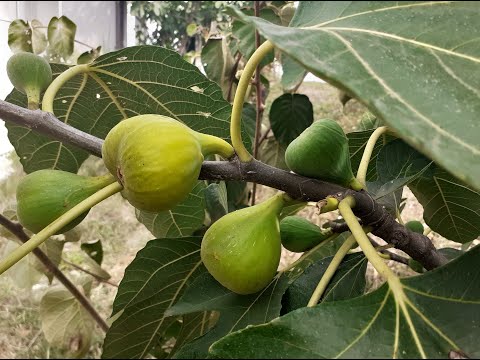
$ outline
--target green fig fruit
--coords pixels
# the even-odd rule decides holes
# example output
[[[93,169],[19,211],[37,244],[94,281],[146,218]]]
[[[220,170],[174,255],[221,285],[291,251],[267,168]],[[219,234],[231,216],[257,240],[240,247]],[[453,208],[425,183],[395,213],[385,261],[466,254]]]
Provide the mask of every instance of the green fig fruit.
[[[311,249],[331,236],[333,231],[329,230],[323,230],[318,226],[312,223],[306,219],[300,216],[289,216],[280,221],[280,232],[282,245],[288,250],[294,252],[304,252]]]
[[[205,232],[201,247],[201,258],[209,273],[222,285],[235,293],[244,295],[255,293],[267,286],[275,275],[280,261],[281,249],[279,222],[278,217],[284,205],[283,194],[278,194],[262,203],[229,213],[218,220]]]
[[[115,126],[107,135],[102,148],[102,157],[107,168],[124,187],[123,194],[132,205],[138,209],[151,212],[165,211],[170,209],[186,198],[196,184],[204,157],[213,154],[217,153],[226,158],[231,157],[234,153],[233,147],[223,140],[214,136],[198,133],[177,120],[162,115],[148,114],[125,119]]]
[[[417,233],[422,234],[424,233],[424,227],[422,223],[419,221],[413,220],[406,223],[405,226],[406,227],[410,230]]]
[[[43,58],[30,52],[19,52],[10,57],[7,63],[7,73],[10,80],[14,87],[19,91],[27,95],[29,107],[31,109],[38,109],[40,101],[40,94],[45,91],[52,81],[52,71],[49,63]]]
[[[27,229],[35,233],[39,232],[59,217],[76,205],[112,182],[112,176],[108,175],[96,177],[86,177],[63,171],[57,170],[39,170],[29,174],[20,180],[16,190],[17,208],[17,215],[20,223]],[[57,234],[63,233],[73,228],[77,225],[84,219],[88,212],[86,212],[61,229]]]
[[[362,186],[356,179],[352,171],[349,152],[348,139],[340,126],[336,121],[329,119],[323,119],[315,122],[290,143],[285,152],[285,160],[288,167],[297,174],[335,183],[346,187],[350,187],[356,190],[360,190]]]

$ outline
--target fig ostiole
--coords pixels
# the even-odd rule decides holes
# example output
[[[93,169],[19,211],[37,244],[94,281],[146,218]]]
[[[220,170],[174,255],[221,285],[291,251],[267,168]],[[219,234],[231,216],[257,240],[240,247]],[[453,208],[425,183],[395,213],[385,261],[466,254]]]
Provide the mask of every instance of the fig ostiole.
[[[7,73],[10,80],[14,87],[19,91],[27,95],[28,105],[28,109],[35,110],[39,108],[40,98],[42,92],[45,91],[52,81],[52,73],[50,65],[44,58],[29,52],[20,52],[11,56],[7,63]]]
[[[204,157],[213,154],[218,154],[225,158],[230,158],[234,153],[233,147],[224,140],[214,136],[198,133],[177,120],[165,116],[154,114],[145,114],[125,119],[115,126],[107,135],[102,148],[102,157],[107,168],[123,186],[123,195],[132,205],[138,209],[150,212],[156,212],[169,210],[187,197],[196,184]]]
[[[357,190],[362,189],[362,186],[354,176],[351,166],[348,142],[348,139],[341,127],[336,121],[329,119],[322,119],[315,122],[290,143],[285,152],[285,160],[288,167],[293,171],[298,174],[334,183]]]
[[[326,230],[323,230],[318,226],[312,223],[306,219],[300,216],[289,216],[281,220],[280,225],[280,232],[282,245],[288,250],[294,252],[304,252],[309,250],[329,238],[333,233],[330,229]]]
[[[267,286],[275,275],[279,264],[281,253],[281,245],[279,223],[279,216],[285,204],[284,195],[280,193],[259,204],[232,212],[217,220],[205,233],[201,246],[201,258],[209,273],[221,284],[233,292],[243,295],[255,293]]]
[[[64,171],[44,169],[36,171],[29,174],[20,180],[16,190],[17,210],[17,216],[22,226],[34,233],[38,233],[62,215],[81,202],[106,186],[115,181],[110,174],[96,177],[87,177]],[[78,225],[86,216],[89,210],[86,211],[61,229],[56,234],[64,233]]]

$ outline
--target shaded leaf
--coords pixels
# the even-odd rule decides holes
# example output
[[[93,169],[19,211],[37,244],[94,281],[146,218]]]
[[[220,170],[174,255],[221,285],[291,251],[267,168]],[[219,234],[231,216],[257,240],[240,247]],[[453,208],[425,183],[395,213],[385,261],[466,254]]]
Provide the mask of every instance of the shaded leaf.
[[[347,255],[339,266],[324,293],[320,301],[321,302],[335,301],[348,299],[363,295],[365,291],[365,287],[366,283],[365,274],[367,266],[367,261],[363,253],[358,253]],[[333,257],[326,257],[307,268],[302,275],[293,282],[286,291],[282,301],[282,315],[307,305],[322,276],[323,276]]]
[[[225,183],[223,181],[218,184],[216,183],[209,184],[206,188],[204,194],[205,198],[206,208],[211,217],[212,223],[228,213],[227,189]]]
[[[283,71],[281,81],[282,86],[285,91],[292,91],[298,87],[303,81],[307,73],[304,67],[300,64],[285,54],[282,54],[282,69]]]
[[[281,220],[286,217],[294,215],[298,212],[303,209],[307,206],[307,203],[303,202],[299,202],[283,207],[281,212],[279,216],[279,220]]]
[[[226,358],[270,358],[274,357],[295,358],[388,358],[396,357],[407,358],[446,358],[451,350],[460,350],[470,357],[480,356],[480,350],[476,342],[480,317],[480,288],[477,284],[480,271],[477,265],[480,260],[480,247],[478,246],[467,253],[444,266],[419,276],[400,280],[400,285],[395,291],[401,291],[403,297],[397,298],[387,283],[377,290],[367,295],[348,300],[322,303],[314,307],[298,309],[265,325],[251,327],[234,333],[213,344],[210,349],[212,356]],[[402,308],[398,305],[403,299]],[[411,321],[406,320],[406,313]]]
[[[32,254],[28,254],[9,269],[4,274],[8,276],[13,280],[14,284],[20,288],[25,289],[30,289],[42,278],[42,273],[36,267],[37,262],[36,257]],[[3,247],[1,257],[4,260],[9,254],[20,246],[16,241],[7,240],[7,243]]]
[[[400,139],[396,139],[383,146],[378,154],[376,162],[376,167],[378,175],[380,181],[387,182],[394,180],[410,178],[410,182],[418,176],[425,172],[433,162],[424,156]]]
[[[231,75],[234,68],[235,61],[227,45],[226,38],[210,38],[202,48],[201,57],[202,64],[209,79],[215,81],[222,89],[224,99],[227,99],[230,87],[230,82],[235,80],[235,74]],[[234,93],[233,88],[231,94],[231,97]]]
[[[231,212],[242,207],[246,206],[248,199],[248,191],[246,182],[238,181],[228,181],[226,183],[228,202],[228,212]]]
[[[85,253],[81,253],[80,258],[81,256],[80,265],[80,266],[88,271],[96,277],[102,280],[109,280],[112,276],[98,264],[94,259]]]
[[[175,358],[205,358],[208,352],[208,347],[216,340],[236,330],[252,324],[260,324],[279,316],[281,299],[288,283],[288,277],[278,274],[266,288],[256,294],[248,295],[238,295],[223,287],[209,273],[205,273],[196,279],[188,288],[178,303],[168,310],[166,314],[173,315],[186,314],[199,311],[215,310],[220,312],[220,317],[215,326],[208,333],[187,345],[176,354]]]
[[[255,40],[255,28],[252,24],[244,22],[244,21],[238,18],[234,20],[232,27],[232,35],[237,41],[237,45],[238,49],[244,57],[248,60],[256,49]],[[281,20],[273,10],[268,8],[264,8],[260,10],[260,17],[276,24],[280,24]],[[272,62],[274,58],[272,51],[260,62],[259,66],[262,67]],[[253,10],[245,10],[244,13],[248,15],[253,15]],[[265,40],[262,36],[260,41],[262,44]]]
[[[403,186],[407,185],[423,174],[424,172],[428,172],[433,162],[418,152],[400,139],[395,139],[383,146],[378,153],[376,163],[376,168],[378,176],[378,180],[373,183],[368,183],[368,187],[369,191],[377,201],[386,207],[389,212],[395,214],[402,201]]]
[[[42,329],[49,344],[55,347],[66,350],[74,356],[81,358],[86,354],[90,347],[95,327],[94,321],[92,317],[76,299],[72,295],[68,290],[61,286],[55,286],[47,290],[42,299],[40,305],[40,316],[42,323]]]
[[[424,212],[423,216],[426,223],[432,230],[453,241],[465,243],[475,239],[480,235],[480,193],[470,188],[438,166],[432,165],[431,169],[426,172],[409,186],[417,199],[424,208]]]
[[[302,94],[293,94],[287,93],[280,96],[274,100],[271,106],[269,114],[269,118],[273,133],[277,141],[282,145],[287,146],[313,123],[313,106],[307,96]]]
[[[33,52],[32,43],[32,31],[28,23],[20,19],[16,19],[10,23],[8,30],[8,44],[12,52],[16,53],[19,52]]]
[[[205,218],[205,206],[204,191],[206,186],[204,181],[198,181],[197,184],[185,200],[170,210],[157,213],[153,213],[144,211],[136,210],[136,214],[137,218],[152,234],[158,238],[169,237],[182,237],[190,235],[202,226]]]
[[[259,148],[258,159],[262,162],[267,164],[281,169],[288,170],[288,167],[285,162],[285,152],[286,148],[278,142],[276,140],[274,137],[268,137],[263,142]]]
[[[93,62],[100,54],[101,52],[101,46],[98,46],[98,47],[85,52],[80,55],[77,60],[77,64],[85,64]]]
[[[58,240],[54,238],[48,238],[41,246],[40,244],[40,249],[45,253],[53,264],[57,266],[61,263],[62,259],[62,255],[64,246],[64,242]],[[52,273],[46,269],[42,263],[37,259],[34,264],[35,268],[39,271],[45,274],[51,283],[54,277]]]
[[[80,247],[83,251],[99,265],[101,265],[103,258],[103,248],[101,240],[96,240],[88,242],[83,242]]]
[[[480,12],[478,5],[470,2],[351,2],[301,1],[289,27],[278,26],[262,19],[238,14],[243,20],[255,25],[262,35],[274,43],[276,48],[286,53],[316,75],[340,87],[365,104],[399,134],[405,141],[468,184],[480,191],[479,133],[480,125],[478,118],[480,111],[479,93],[480,74],[478,70],[480,59],[480,48],[478,44],[480,29],[477,25]]]
[[[48,27],[48,40],[49,44],[48,49],[52,60],[66,60],[73,53],[74,47],[74,42],[76,31],[76,24],[72,22],[67,16],[62,16],[59,18],[54,16],[50,21]]]
[[[210,330],[213,321],[212,318],[212,312],[208,311],[187,314],[182,317],[182,326],[180,331],[176,338],[175,345],[170,354],[170,358],[173,355],[187,343],[192,341],[197,338],[203,335]]]
[[[47,47],[47,40],[46,31],[44,28],[43,24],[38,20],[35,19],[31,21],[32,35],[32,48],[34,53],[36,54],[40,54],[44,52]]]
[[[384,125],[382,121],[374,115],[368,111],[362,116],[358,125],[359,129],[359,131],[372,130],[376,129],[376,128]]]
[[[107,333],[103,348],[102,358],[145,358],[156,342],[176,319],[175,317],[168,317],[163,313],[179,299],[186,287],[200,274],[204,271],[200,258],[201,237],[185,237],[151,240],[143,249],[138,252],[136,257],[125,271],[125,275],[120,284],[113,306],[113,314],[121,313],[115,320]]]

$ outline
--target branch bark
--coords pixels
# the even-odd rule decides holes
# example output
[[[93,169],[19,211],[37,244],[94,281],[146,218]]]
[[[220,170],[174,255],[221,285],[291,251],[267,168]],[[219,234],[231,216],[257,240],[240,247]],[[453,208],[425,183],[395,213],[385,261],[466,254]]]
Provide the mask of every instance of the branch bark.
[[[50,259],[40,248],[36,248],[32,252],[45,267],[49,273],[51,273],[59,282],[63,284],[92,317],[104,332],[108,331],[109,327],[102,317],[98,313],[87,298],[80,291],[63,273]],[[4,226],[8,230],[21,241],[24,243],[30,239],[23,229],[21,225],[11,221],[0,214],[0,225]]]
[[[428,237],[413,232],[396,222],[394,218],[365,191],[358,192],[333,184],[302,176],[270,166],[255,160],[249,163],[243,163],[236,158],[229,161],[204,161],[199,179],[234,181],[238,180],[257,183],[284,191],[294,199],[306,201],[318,201],[324,199],[328,196],[334,196],[340,200],[349,195],[355,197],[356,205],[353,211],[361,220],[363,225],[373,227],[372,233],[380,237],[406,253],[419,262],[427,269],[433,269],[446,263],[447,259],[438,253]],[[80,147],[94,155],[101,156],[102,140],[61,122],[52,115],[38,110],[32,111],[0,100],[0,118],[29,128],[63,142]]]

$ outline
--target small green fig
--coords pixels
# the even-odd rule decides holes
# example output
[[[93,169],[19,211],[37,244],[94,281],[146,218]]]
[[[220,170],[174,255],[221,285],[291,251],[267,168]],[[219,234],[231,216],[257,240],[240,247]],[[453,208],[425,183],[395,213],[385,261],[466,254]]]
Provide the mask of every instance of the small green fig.
[[[423,234],[424,230],[424,226],[423,225],[420,221],[413,220],[406,223],[405,226],[406,227],[410,230],[417,233],[422,234]]]
[[[323,119],[315,122],[290,143],[285,152],[285,160],[288,167],[297,174],[335,183],[346,187],[350,187],[359,191],[362,187],[353,174],[350,161],[348,139],[341,127],[336,121],[329,119]]]
[[[112,182],[112,177],[108,175],[96,177],[89,177],[81,176],[68,172],[57,170],[46,170],[34,171],[21,179],[17,187],[16,193],[17,205],[17,215],[20,223],[27,229],[35,233],[39,232],[59,217],[76,205]],[[63,233],[73,228],[81,222],[89,212],[87,211],[61,229],[57,234]]]
[[[225,141],[214,136],[198,133],[177,120],[162,115],[146,114],[125,119],[115,126],[107,135],[102,148],[102,157],[107,168],[124,187],[123,196],[136,208],[144,211],[155,212],[169,210],[187,197],[196,184],[204,157],[217,153],[228,159],[234,154],[233,148]]]
[[[229,213],[218,220],[205,232],[201,247],[201,257],[204,264],[212,276],[225,287],[234,292],[243,295],[255,293],[266,287],[275,275],[280,261],[281,249],[279,222],[278,217],[284,205],[283,194],[278,194],[262,203]]]
[[[29,52],[20,52],[11,56],[7,63],[7,73],[10,80],[14,87],[19,91],[27,95],[29,107],[31,109],[38,109],[38,105],[40,101],[40,94],[45,91],[52,81],[52,73],[50,65],[44,58]]]
[[[280,232],[282,245],[288,250],[294,252],[304,252],[314,247],[328,238],[332,235],[332,230],[323,230],[318,226],[312,223],[306,219],[300,216],[289,216],[281,220],[280,225]]]

